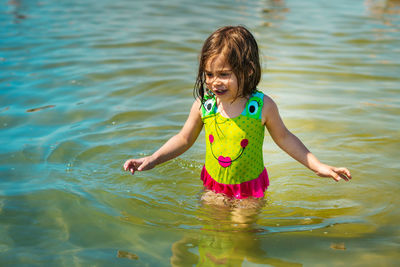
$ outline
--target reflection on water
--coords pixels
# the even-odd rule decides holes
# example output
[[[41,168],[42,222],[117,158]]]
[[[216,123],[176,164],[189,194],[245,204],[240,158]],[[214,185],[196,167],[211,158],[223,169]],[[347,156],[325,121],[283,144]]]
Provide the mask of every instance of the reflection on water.
[[[117,255],[118,258],[125,258],[133,260],[138,260],[139,258],[138,256],[132,253],[124,251],[118,250]]]
[[[371,13],[372,14],[381,18],[386,15],[396,15],[400,14],[400,1],[398,0],[388,0],[382,1],[372,0],[368,0],[364,2],[366,3],[365,4],[369,9]],[[393,26],[393,23],[389,25]]]
[[[21,1],[17,0],[11,0],[7,2],[9,5],[14,7],[12,12],[15,18],[14,23],[20,23],[20,21],[27,18],[26,15],[22,14]]]
[[[394,266],[399,260],[399,164],[400,123],[399,76],[400,49],[398,1],[292,1],[249,0],[245,1],[206,1],[182,0],[160,1],[34,1],[12,0],[0,5],[0,248],[0,265],[87,266],[165,266],[194,263],[246,266],[259,265],[284,266],[288,265],[373,266]],[[200,48],[204,39],[216,28],[228,24],[245,24],[255,33],[263,58],[263,76],[259,88],[277,102],[286,125],[324,162],[348,166],[355,177],[350,183],[334,183],[315,176],[280,150],[267,134],[264,147],[264,158],[271,180],[265,204],[257,211],[215,207],[200,201],[203,191],[199,176],[204,160],[204,135],[182,156],[151,171],[130,177],[122,169],[122,163],[129,157],[149,155],[179,130],[186,118],[193,100],[192,91]]]
[[[255,209],[232,208],[225,206],[218,206],[205,204],[204,211],[200,213],[205,218],[198,218],[202,221],[207,222],[198,234],[185,235],[182,239],[176,242],[172,246],[172,256],[170,260],[172,266],[201,266],[241,266],[246,263],[267,264],[274,266],[302,266],[302,264],[294,263],[277,258],[269,257],[262,247],[262,243],[260,239],[257,235],[258,232],[256,222],[260,208]]]
[[[56,106],[54,105],[48,105],[46,106],[41,107],[37,108],[29,109],[25,112],[34,112],[39,111],[43,109],[52,108]]]

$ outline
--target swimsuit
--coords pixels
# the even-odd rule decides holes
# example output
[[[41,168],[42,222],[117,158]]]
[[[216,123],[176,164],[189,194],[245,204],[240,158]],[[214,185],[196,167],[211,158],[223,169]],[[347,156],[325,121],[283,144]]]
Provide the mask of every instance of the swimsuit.
[[[234,197],[238,199],[246,198],[250,196],[258,198],[264,196],[264,192],[267,188],[269,184],[268,175],[263,163],[263,154],[264,126],[261,121],[264,93],[257,91],[250,96],[245,108],[241,114],[234,118],[226,118],[221,115],[217,108],[215,97],[208,95],[204,95],[204,103],[201,108],[202,110],[202,120],[205,126],[206,142],[206,155],[205,164],[201,174],[201,178],[205,187],[217,193],[222,193],[230,197]]]

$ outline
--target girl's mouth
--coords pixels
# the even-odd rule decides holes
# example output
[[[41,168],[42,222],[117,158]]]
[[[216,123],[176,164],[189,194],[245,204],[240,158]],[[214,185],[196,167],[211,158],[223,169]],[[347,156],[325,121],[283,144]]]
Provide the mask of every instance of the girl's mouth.
[[[218,89],[220,90],[214,90],[214,93],[217,95],[222,95],[226,93],[228,91],[226,90],[222,90]]]

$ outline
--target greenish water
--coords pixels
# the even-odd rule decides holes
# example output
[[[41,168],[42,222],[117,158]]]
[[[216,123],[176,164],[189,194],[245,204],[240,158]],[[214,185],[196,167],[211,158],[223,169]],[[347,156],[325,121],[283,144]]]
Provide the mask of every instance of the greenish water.
[[[236,1],[232,0],[216,1],[98,1],[26,1],[3,1],[0,9],[0,265],[77,266],[169,266],[171,262],[188,266],[198,263],[232,266],[394,266],[399,262],[400,234],[399,224],[400,154],[400,5],[398,1]],[[204,134],[185,155],[149,171],[132,176],[122,171],[122,165],[126,159],[150,154],[178,131],[184,122],[193,101],[192,91],[197,65],[197,57],[204,39],[216,28],[228,24],[243,24],[250,28],[258,40],[263,59],[263,74],[259,89],[275,99],[286,124],[324,163],[348,166],[354,178],[350,183],[338,183],[317,177],[283,152],[266,136],[263,154],[271,182],[267,195],[267,204],[256,214],[242,214],[238,217],[250,223],[240,223],[234,211],[202,205],[199,200],[203,188],[199,177],[204,158]]]

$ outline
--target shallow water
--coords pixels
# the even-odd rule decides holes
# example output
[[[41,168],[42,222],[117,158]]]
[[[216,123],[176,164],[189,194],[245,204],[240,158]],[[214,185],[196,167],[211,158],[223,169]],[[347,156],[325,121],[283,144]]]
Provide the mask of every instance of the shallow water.
[[[23,1],[12,0],[1,3],[0,12],[0,265],[95,266],[168,266],[172,263],[189,266],[198,262],[203,265],[218,264],[229,266],[394,266],[400,259],[399,201],[400,85],[400,5],[398,1],[232,1],[98,1]],[[204,158],[204,135],[182,156],[150,171],[131,176],[121,169],[126,158],[149,155],[179,130],[185,120],[193,100],[192,91],[197,65],[197,57],[204,39],[216,28],[228,24],[248,25],[258,40],[263,58],[263,76],[259,88],[277,102],[286,125],[324,162],[334,165],[345,165],[352,171],[353,181],[337,183],[317,177],[280,150],[266,134],[264,156],[271,182],[266,198],[267,204],[256,214],[202,205],[200,201],[202,187],[199,177]]]

